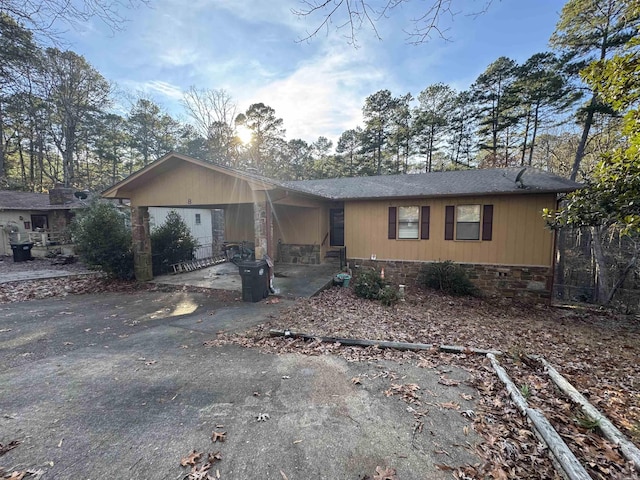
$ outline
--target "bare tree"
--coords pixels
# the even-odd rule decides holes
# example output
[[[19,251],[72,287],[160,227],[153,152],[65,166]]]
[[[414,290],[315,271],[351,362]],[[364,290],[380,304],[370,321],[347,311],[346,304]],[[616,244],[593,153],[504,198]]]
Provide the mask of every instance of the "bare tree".
[[[298,16],[311,18],[320,17],[319,21],[313,29],[307,32],[307,36],[300,40],[309,40],[314,37],[322,30],[328,31],[331,25],[335,25],[336,30],[347,30],[346,38],[350,44],[357,46],[357,35],[363,27],[369,27],[378,39],[381,39],[377,27],[378,22],[387,18],[392,15],[392,11],[413,0],[300,0],[303,5],[300,9],[292,9],[293,13]],[[448,40],[447,29],[442,19],[446,17],[452,18],[457,14],[462,12],[454,9],[455,3],[462,4],[459,0],[432,0],[427,2],[421,14],[412,19],[410,28],[403,30],[407,35],[407,42],[416,45],[429,41],[434,33],[444,40]],[[466,13],[469,15],[480,15],[488,9],[493,0],[483,0],[482,5],[478,10]]]
[[[182,103],[188,114],[194,120],[194,126],[198,132],[206,141],[210,160],[221,164],[231,164],[234,156],[235,148],[237,142],[236,138],[235,121],[237,114],[237,105],[231,96],[223,89],[200,89],[193,86],[184,94]]]
[[[123,9],[137,8],[142,5],[148,5],[149,0],[87,0],[81,1],[59,0],[0,0],[0,13],[4,13],[14,18],[36,35],[46,37],[50,39],[56,39],[67,27],[75,28],[93,19],[98,19],[114,32],[122,30],[127,20],[125,16],[121,13]]]

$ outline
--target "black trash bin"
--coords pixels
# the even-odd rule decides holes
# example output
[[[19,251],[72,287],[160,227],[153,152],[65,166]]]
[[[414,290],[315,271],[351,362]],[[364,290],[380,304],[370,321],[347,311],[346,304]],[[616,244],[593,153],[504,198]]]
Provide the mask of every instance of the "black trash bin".
[[[33,260],[33,258],[31,254],[31,250],[34,244],[33,242],[28,242],[24,243],[17,243],[19,244],[12,243],[11,248],[13,252],[13,258],[14,262],[22,262],[26,261]]]
[[[269,269],[266,260],[258,260],[256,261],[246,261],[238,263],[239,271],[242,281],[242,299],[246,302],[257,302],[269,295]]]

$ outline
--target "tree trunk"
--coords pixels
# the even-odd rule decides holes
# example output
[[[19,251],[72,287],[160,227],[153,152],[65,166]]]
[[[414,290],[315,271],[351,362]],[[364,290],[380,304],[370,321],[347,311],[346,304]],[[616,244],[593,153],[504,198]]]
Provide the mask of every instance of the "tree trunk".
[[[533,129],[530,147],[529,154],[528,165],[531,166],[532,164],[533,155],[539,122],[539,113],[540,103],[538,102],[535,109],[533,125]]]
[[[581,161],[585,154],[586,145],[594,116],[594,110],[596,102],[596,95],[594,94],[591,99],[581,137],[576,153],[570,177],[571,180],[575,181],[580,167]]]
[[[606,299],[605,304],[609,304],[614,297],[617,291],[623,284],[628,274],[635,266],[637,262],[637,253],[634,253],[633,257],[632,257],[623,270],[613,286],[610,291]]]
[[[555,289],[557,298],[564,299],[565,295],[565,267],[566,235],[566,228],[561,228],[557,234],[557,242],[555,256],[556,254],[555,276],[554,283],[556,287]]]
[[[521,158],[521,167],[523,167],[525,163],[526,152],[529,134],[529,131],[531,119],[530,107],[527,113],[524,134],[524,138],[522,147]],[[529,166],[531,163],[529,161]]]
[[[603,227],[591,227],[591,237],[592,251],[594,263],[595,283],[596,292],[595,299],[597,303],[604,304],[609,297],[609,287],[610,283],[608,267],[602,246],[602,239]]]
[[[1,98],[0,100],[0,179],[4,177],[6,173],[5,160],[4,134],[3,124],[4,126],[3,112],[2,108],[3,106]]]

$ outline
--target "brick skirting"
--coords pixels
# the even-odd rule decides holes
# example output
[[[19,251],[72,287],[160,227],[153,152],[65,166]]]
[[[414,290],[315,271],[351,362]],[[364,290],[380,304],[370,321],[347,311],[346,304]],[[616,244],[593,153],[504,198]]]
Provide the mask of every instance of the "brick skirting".
[[[550,300],[552,283],[552,267],[472,264],[459,264],[466,270],[470,279],[485,295],[498,296],[540,302]],[[358,267],[372,267],[379,271],[384,267],[385,279],[395,284],[416,285],[416,280],[423,264],[430,262],[404,261],[385,261],[362,259],[349,259],[350,265],[356,275]]]

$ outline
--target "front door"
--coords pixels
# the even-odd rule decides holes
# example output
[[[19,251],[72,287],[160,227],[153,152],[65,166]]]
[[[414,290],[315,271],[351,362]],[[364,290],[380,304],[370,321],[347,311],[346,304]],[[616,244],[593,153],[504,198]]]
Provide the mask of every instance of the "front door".
[[[341,209],[330,209],[330,246],[344,246],[344,209],[340,208]]]

